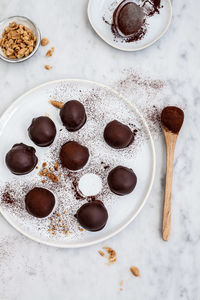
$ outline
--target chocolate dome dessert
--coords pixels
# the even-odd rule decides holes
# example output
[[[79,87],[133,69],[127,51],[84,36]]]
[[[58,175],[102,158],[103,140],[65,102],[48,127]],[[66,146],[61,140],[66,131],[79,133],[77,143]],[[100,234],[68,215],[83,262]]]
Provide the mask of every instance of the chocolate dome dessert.
[[[73,141],[69,141],[62,146],[60,152],[60,159],[63,166],[70,170],[76,171],[84,167],[88,161],[89,157],[89,152],[87,147],[83,146],[77,142]]]
[[[121,196],[131,193],[134,189],[136,185],[137,181],[137,178],[133,170],[126,167],[120,166],[118,166],[113,169],[110,172],[107,179],[110,190],[114,193]]]
[[[34,217],[41,218],[47,217],[52,211],[55,205],[55,198],[53,194],[49,190],[42,188],[36,187],[29,191],[25,197],[25,202],[26,208],[29,214],[33,215]]]
[[[83,105],[83,104],[76,100],[73,100],[66,102],[60,111],[60,116],[63,124],[66,128],[68,131],[73,132],[79,130],[85,123],[87,118],[86,116],[85,109]]]
[[[38,161],[38,159],[34,152],[36,152],[34,148],[30,146],[26,145],[22,143],[18,143],[20,144],[15,144],[7,154],[5,159],[7,167],[11,170],[10,171],[16,175],[23,175],[28,173],[32,171],[35,167]]]
[[[56,127],[53,121],[48,117],[44,116],[39,116],[41,117],[35,118],[33,119],[31,124],[29,128],[28,129],[29,136],[32,141],[37,145],[41,147],[45,147],[48,146],[53,143],[54,139],[56,135]]]
[[[118,6],[115,10],[113,14],[113,25],[118,34],[122,36],[130,36],[136,34],[141,28],[144,23],[145,19],[145,14],[143,8],[138,5],[135,3],[130,1],[124,0]]]
[[[108,217],[108,213],[107,210],[102,202],[98,200],[97,200],[90,202],[83,205],[79,208],[76,214],[77,219],[81,226],[87,230],[90,231],[98,231],[102,229],[103,229],[107,222]]]
[[[134,139],[134,134],[129,127],[116,120],[114,120],[107,124],[107,125],[104,130],[104,138],[108,145],[112,147],[113,148],[120,149],[128,147],[133,141]]]

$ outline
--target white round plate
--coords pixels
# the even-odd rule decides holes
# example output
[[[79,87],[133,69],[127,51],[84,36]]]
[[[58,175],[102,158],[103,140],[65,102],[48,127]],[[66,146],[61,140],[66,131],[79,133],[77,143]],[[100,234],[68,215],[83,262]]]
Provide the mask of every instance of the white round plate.
[[[161,3],[163,7],[160,10],[160,14],[155,14],[147,19],[148,23],[147,32],[141,40],[134,42],[125,42],[123,38],[115,38],[112,32],[110,24],[112,23],[112,16],[115,9],[123,0],[89,0],[88,5],[88,17],[91,24],[96,33],[107,43],[113,47],[125,51],[136,51],[141,50],[151,45],[161,38],[167,30],[171,22],[172,14],[172,8],[170,0],[162,0]],[[105,23],[108,22],[109,24]],[[134,1],[137,2],[137,0]]]
[[[135,189],[131,194],[124,196],[118,196],[112,193],[107,186],[106,181],[107,173],[101,175],[107,192],[106,196],[99,196],[98,200],[105,200],[104,203],[108,210],[109,216],[108,222],[103,230],[96,232],[89,232],[85,230],[81,232],[67,236],[61,234],[56,236],[49,234],[47,229],[41,231],[37,229],[48,220],[35,218],[29,215],[25,209],[22,210],[23,216],[23,220],[19,215],[15,213],[14,208],[8,208],[0,202],[0,211],[7,221],[20,232],[26,236],[34,240],[51,246],[67,248],[80,247],[91,245],[105,240],[115,235],[127,226],[137,215],[144,205],[152,187],[155,170],[155,152],[152,138],[146,122],[135,106],[121,95],[112,89],[104,85],[86,80],[64,79],[45,83],[29,91],[17,99],[7,110],[2,116],[0,120],[0,168],[1,172],[0,181],[0,189],[8,182],[12,185],[13,181],[19,190],[23,181],[33,182],[37,181],[41,182],[41,178],[36,169],[27,175],[21,176],[13,175],[8,169],[5,164],[5,155],[13,144],[21,142],[35,147],[39,162],[39,167],[47,158],[47,152],[51,150],[59,141],[58,133],[54,142],[52,146],[43,148],[38,147],[32,143],[27,134],[27,129],[34,117],[48,113],[56,125],[59,134],[61,132],[66,140],[73,139],[80,139],[90,150],[92,148],[90,161],[84,169],[84,173],[95,171],[96,159],[104,160],[107,156],[109,162],[113,160],[113,165],[124,165],[133,169],[137,175],[138,181]],[[59,116],[58,109],[49,104],[50,97],[60,100],[67,101],[71,99],[76,99],[83,102],[86,108],[87,114],[87,121],[83,128],[75,133],[69,133],[62,125]],[[118,150],[110,148],[104,141],[103,136],[103,131],[106,124],[112,119],[118,119],[132,127],[134,123],[140,129],[136,135],[137,142],[137,134],[139,143],[134,147],[134,143],[126,149]],[[57,202],[59,207],[59,191],[54,183]],[[74,203],[79,207],[82,205],[81,201],[73,199]],[[75,212],[73,206],[66,208],[72,210],[71,214],[73,218]],[[91,147],[97,142],[98,146],[95,150]],[[95,116],[94,106],[99,111]],[[23,204],[25,193],[20,200]],[[102,113],[101,117],[98,121],[98,113]],[[87,134],[90,134],[91,138],[87,139]],[[94,159],[95,165],[91,164]],[[126,153],[134,153],[129,155]],[[97,169],[101,167],[97,165]]]

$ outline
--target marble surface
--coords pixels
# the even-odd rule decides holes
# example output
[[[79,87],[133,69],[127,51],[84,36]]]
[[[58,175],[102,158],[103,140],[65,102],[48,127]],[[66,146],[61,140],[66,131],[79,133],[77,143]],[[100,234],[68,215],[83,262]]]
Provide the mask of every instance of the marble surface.
[[[12,228],[1,216],[0,219],[0,300],[41,300],[70,299],[85,300],[91,299],[100,300],[118,299],[153,300],[196,300],[200,299],[200,205],[199,201],[200,187],[199,181],[200,149],[199,139],[200,135],[200,109],[199,36],[200,28],[199,15],[200,3],[186,0],[173,1],[173,20],[168,33],[159,41],[148,49],[135,53],[124,53],[107,45],[94,33],[87,19],[87,0],[60,1],[50,0],[37,1],[29,0],[0,0],[0,19],[14,15],[25,15],[37,23],[43,36],[48,37],[51,42],[50,46],[55,46],[55,52],[52,58],[45,58],[46,48],[41,48],[33,58],[24,63],[14,65],[0,61],[0,93],[1,97],[0,114],[15,100],[15,98],[31,88],[46,81],[62,78],[79,78],[90,79],[114,86],[116,81],[120,79],[125,68],[131,68],[146,75],[167,80],[167,92],[154,100],[157,105],[179,104],[185,109],[185,122],[177,144],[175,163],[173,193],[172,233],[169,242],[163,242],[160,234],[165,168],[165,146],[163,136],[159,135],[156,139],[157,168],[155,182],[150,196],[144,208],[134,222],[118,235],[104,243],[81,249],[57,249],[38,244],[24,237]],[[106,244],[117,251],[118,262],[111,266],[105,265],[104,260],[96,251]],[[129,270],[130,265],[136,265],[140,270],[141,278],[133,277]],[[54,67],[49,71],[43,68],[47,63]],[[120,280],[124,280],[124,290],[120,291]],[[126,95],[134,102],[129,88]],[[138,105],[142,107],[142,103],[137,99]]]

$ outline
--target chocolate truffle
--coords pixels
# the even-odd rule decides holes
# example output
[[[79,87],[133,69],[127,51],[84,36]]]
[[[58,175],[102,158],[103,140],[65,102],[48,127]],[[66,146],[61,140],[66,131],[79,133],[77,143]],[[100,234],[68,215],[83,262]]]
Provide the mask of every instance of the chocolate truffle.
[[[55,205],[55,198],[53,194],[53,193],[48,190],[43,188],[36,187],[34,188],[28,192],[25,198],[25,202],[26,208],[29,214],[33,215],[34,217],[41,218],[47,217],[52,211]]]
[[[41,117],[35,118],[33,119],[31,124],[29,128],[28,129],[29,136],[32,141],[37,145],[41,147],[45,147],[48,146],[53,143],[54,139],[56,135],[56,127],[53,121],[48,117],[44,116],[39,116]]]
[[[107,222],[108,217],[108,213],[107,210],[102,202],[98,200],[97,200],[90,202],[83,205],[79,208],[76,214],[77,219],[81,226],[87,230],[90,231],[98,231],[102,229],[103,229]]]
[[[104,134],[104,138],[108,145],[112,147],[113,148],[120,149],[128,147],[133,141],[134,139],[134,134],[129,127],[116,120],[114,120],[107,124],[106,128],[105,126]]]
[[[77,142],[73,141],[69,141],[62,146],[60,152],[60,159],[63,166],[70,170],[76,171],[84,167],[88,161],[89,157],[89,152],[87,147],[83,146]]]
[[[86,116],[85,109],[83,105],[83,104],[76,100],[71,100],[64,104],[60,111],[60,116],[63,124],[66,128],[68,131],[73,132],[79,130],[85,123],[87,118]]]
[[[120,166],[118,166],[113,169],[110,172],[107,179],[110,190],[114,193],[121,196],[131,193],[134,189],[136,185],[137,181],[137,178],[133,170],[126,167]]]
[[[113,23],[114,27],[120,36],[130,36],[136,34],[140,29],[144,23],[145,19],[145,14],[143,8],[138,5],[135,3],[130,1],[124,0],[118,6],[115,10],[113,16]]]
[[[11,172],[17,175],[23,175],[28,173],[32,171],[36,165],[38,161],[38,159],[34,152],[36,152],[34,148],[30,146],[28,146],[22,143],[18,143],[20,144],[15,144],[7,154],[5,159],[7,167],[9,168]]]

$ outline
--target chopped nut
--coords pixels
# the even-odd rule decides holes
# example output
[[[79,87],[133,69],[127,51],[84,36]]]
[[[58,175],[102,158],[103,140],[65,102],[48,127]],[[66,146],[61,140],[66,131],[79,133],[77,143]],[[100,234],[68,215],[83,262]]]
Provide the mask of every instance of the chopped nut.
[[[43,185],[46,181],[47,180],[42,180]]]
[[[47,176],[52,182],[57,183],[58,181],[58,177],[52,173],[47,173]]]
[[[49,42],[49,41],[47,38],[43,38],[41,41],[41,45],[44,46],[46,46]]]
[[[123,289],[123,280],[121,280],[120,283],[120,291],[124,290]]]
[[[112,263],[116,262],[117,258],[116,255],[116,251],[109,247],[103,247],[103,249],[105,249],[109,255],[108,260],[109,258],[109,263],[112,264]]]
[[[102,250],[98,250],[98,252],[101,256],[105,256],[104,252]]]
[[[79,231],[81,231],[81,232],[85,230],[79,226],[78,227]]]
[[[39,173],[40,176],[44,176],[51,180],[52,182],[57,183],[59,180],[58,176],[54,174],[53,173],[53,168],[49,168],[49,171],[48,168],[45,166],[47,165],[45,161],[42,165],[42,169]]]
[[[53,55],[55,48],[53,46],[51,49],[47,51],[46,56],[47,57],[49,57]]]
[[[110,265],[116,262],[117,260],[116,251],[109,247],[104,247],[101,249],[105,249],[107,251],[108,255],[108,265]],[[105,254],[104,255],[105,257]]]
[[[57,161],[54,165],[55,172],[56,171],[58,171],[59,165]]]
[[[46,65],[43,67],[47,70],[50,70],[52,67],[48,65]]]
[[[48,169],[47,168],[43,168],[39,173],[40,176],[47,176],[48,172]]]
[[[0,45],[3,52],[6,56],[12,59],[21,58],[25,57],[32,53],[34,49],[36,44],[36,40],[37,40],[32,31],[27,27],[21,24],[16,24],[16,22],[11,22],[9,26],[5,28],[3,34],[2,32],[2,37],[0,40]]]
[[[134,276],[138,277],[139,275],[140,277],[140,273],[138,268],[134,266],[133,265],[130,269],[130,270]]]
[[[55,107],[61,109],[63,107],[64,103],[60,101],[52,100],[50,98],[49,103],[51,104]]]

